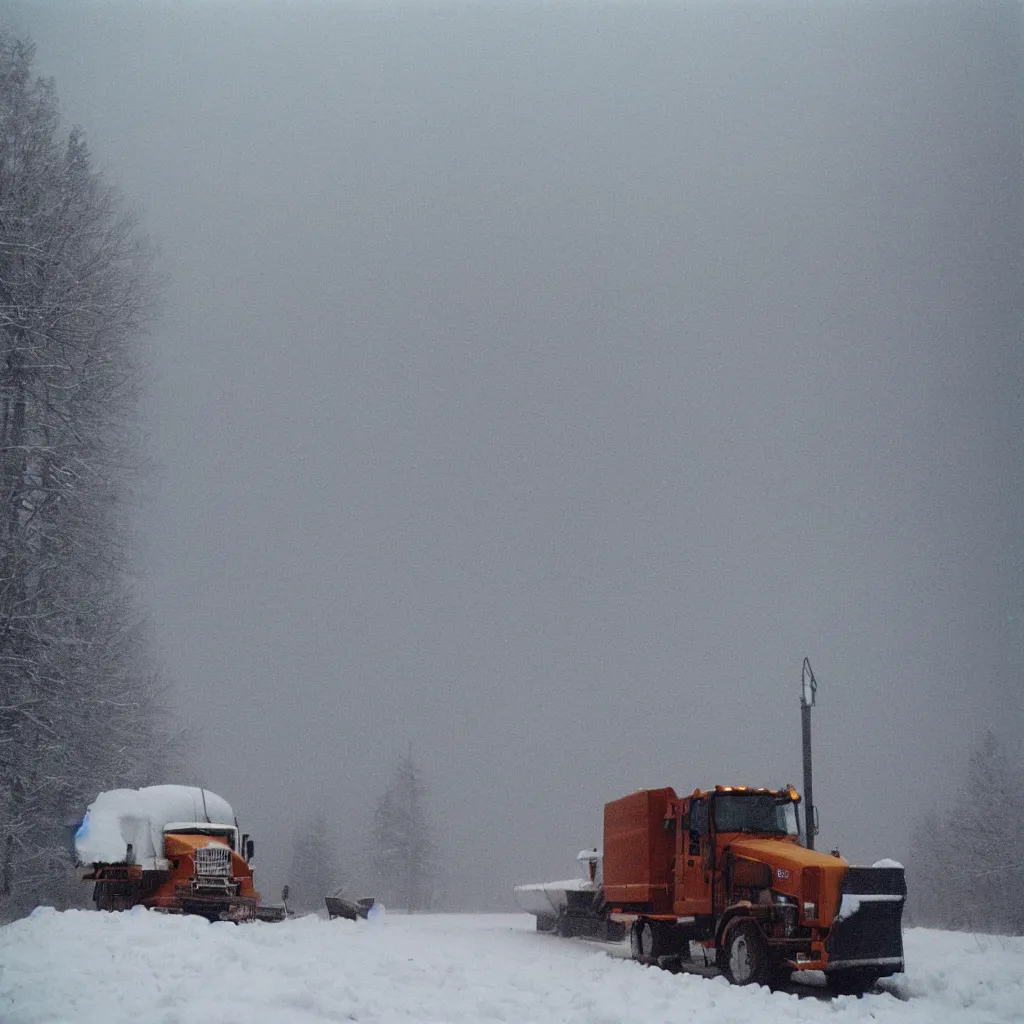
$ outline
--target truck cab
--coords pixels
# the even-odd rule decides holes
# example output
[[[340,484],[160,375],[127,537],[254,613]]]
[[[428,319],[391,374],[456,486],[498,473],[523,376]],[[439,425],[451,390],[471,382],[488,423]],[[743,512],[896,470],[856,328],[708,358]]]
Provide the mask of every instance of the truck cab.
[[[258,902],[258,893],[254,890],[252,867],[239,850],[238,829],[233,825],[210,823],[179,823],[168,823],[164,830],[164,855],[168,863],[169,875],[157,889],[147,897],[146,905],[152,908],[198,914],[214,920],[248,920],[255,916]]]
[[[604,894],[612,919],[630,924],[634,957],[648,961],[688,954],[690,941],[714,951],[716,962],[734,983],[774,983],[798,970],[823,970],[832,987],[853,991],[903,969],[901,915],[906,891],[902,868],[852,868],[842,857],[811,851],[800,845],[797,812],[800,797],[791,785],[778,789],[720,785],[679,798],[671,788],[643,791],[605,805]],[[857,906],[856,914],[842,911]]]

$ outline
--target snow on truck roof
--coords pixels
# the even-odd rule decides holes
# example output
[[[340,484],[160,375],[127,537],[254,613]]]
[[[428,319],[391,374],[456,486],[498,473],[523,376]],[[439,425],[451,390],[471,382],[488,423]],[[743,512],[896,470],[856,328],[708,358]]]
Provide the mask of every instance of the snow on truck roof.
[[[230,827],[218,823],[235,822],[233,809],[223,798],[204,788],[172,785],[161,785],[134,790],[122,789],[103,792],[90,804],[74,839],[76,858],[80,864],[125,862],[128,858],[128,845],[132,847],[132,860],[146,870],[165,867],[163,833],[169,825],[179,830],[190,823],[213,825],[219,828]]]

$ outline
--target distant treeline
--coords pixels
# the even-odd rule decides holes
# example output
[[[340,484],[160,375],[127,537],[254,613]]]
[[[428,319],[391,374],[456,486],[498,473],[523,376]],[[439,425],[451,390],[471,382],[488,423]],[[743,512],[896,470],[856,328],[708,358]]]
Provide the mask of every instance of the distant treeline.
[[[974,746],[960,790],[945,795],[937,805],[922,816],[914,826],[908,870],[908,913],[911,923],[960,930],[1024,934],[1024,857],[1020,851],[1024,835],[1024,765],[991,730],[984,732]]]
[[[23,913],[42,900],[57,904],[77,896],[82,884],[72,887],[66,826],[101,789],[164,781],[175,748],[161,696],[161,680],[150,659],[149,636],[133,595],[131,522],[142,463],[137,405],[140,387],[138,345],[155,297],[148,245],[116,193],[93,168],[81,131],[63,131],[53,83],[33,76],[33,47],[0,33],[0,493],[0,877],[0,919]]]
[[[390,908],[412,912],[436,909],[438,901],[438,869],[435,830],[429,819],[426,790],[421,772],[411,752],[399,759],[390,782],[375,802],[372,828],[364,839],[359,864],[342,864],[338,851],[339,829],[331,825],[322,814],[313,815],[296,833],[288,878],[291,906],[300,911],[323,910],[325,896],[339,894],[355,899],[371,895]]]

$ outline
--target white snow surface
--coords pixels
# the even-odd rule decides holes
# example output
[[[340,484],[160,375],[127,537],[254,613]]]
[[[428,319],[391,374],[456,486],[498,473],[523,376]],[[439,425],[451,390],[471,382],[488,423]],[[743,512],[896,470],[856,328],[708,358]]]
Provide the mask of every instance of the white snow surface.
[[[0,928],[0,1020],[7,1024],[139,1024],[271,1024],[306,1024],[353,1021],[386,1024],[542,1024],[712,1024],[829,1022],[833,1024],[995,1024],[1024,1021],[1024,939],[911,929],[905,933],[908,973],[882,982],[887,991],[861,997],[827,997],[822,989],[806,988],[804,996],[760,988],[734,988],[723,979],[671,974],[629,962],[625,948],[535,933],[533,919],[525,915],[390,915],[374,921],[328,921],[312,915],[278,924],[210,924],[201,918],[164,916],[138,908],[125,914],[39,909],[31,917]]]
[[[132,844],[134,861],[149,870],[164,865],[163,829],[167,824],[178,822],[203,822],[234,825],[234,813],[227,801],[208,790],[180,785],[162,785],[137,789],[121,789],[101,792],[89,806],[82,823],[75,835],[75,853],[81,864],[122,862],[125,858],[128,844]]]

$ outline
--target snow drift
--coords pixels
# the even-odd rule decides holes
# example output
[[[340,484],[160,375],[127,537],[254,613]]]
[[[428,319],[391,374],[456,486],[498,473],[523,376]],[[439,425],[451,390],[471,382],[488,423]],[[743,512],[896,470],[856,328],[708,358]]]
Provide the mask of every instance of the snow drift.
[[[274,925],[209,923],[198,917],[171,917],[138,909],[122,913],[40,910],[32,917],[0,928],[0,1018],[4,1024],[182,1024],[201,1021],[219,1024],[315,1024],[356,1021],[366,1024],[694,1024],[1005,1024],[1021,1022],[1024,1005],[1024,939],[909,929],[905,933],[908,972],[882,982],[883,990],[861,997],[830,997],[824,989],[798,986],[806,995],[730,986],[724,979],[672,974],[628,961],[626,944],[611,946],[538,934],[526,915],[391,915],[375,921],[327,921],[311,915]]]

